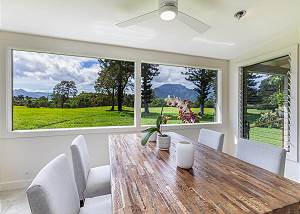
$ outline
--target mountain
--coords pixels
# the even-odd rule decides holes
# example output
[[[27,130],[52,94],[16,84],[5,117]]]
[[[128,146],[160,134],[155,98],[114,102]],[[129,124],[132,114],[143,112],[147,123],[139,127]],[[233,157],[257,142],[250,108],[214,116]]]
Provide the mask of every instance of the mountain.
[[[198,96],[197,92],[184,86],[185,85],[177,84],[164,84],[154,89],[155,96],[159,98],[167,98],[168,96],[181,98],[182,99],[188,99],[192,101],[196,101]]]
[[[25,97],[27,96],[33,98],[39,98],[44,96],[45,97],[49,97],[50,95],[50,93],[40,92],[29,92],[23,89],[14,89],[13,92],[13,96],[17,96],[22,95]]]

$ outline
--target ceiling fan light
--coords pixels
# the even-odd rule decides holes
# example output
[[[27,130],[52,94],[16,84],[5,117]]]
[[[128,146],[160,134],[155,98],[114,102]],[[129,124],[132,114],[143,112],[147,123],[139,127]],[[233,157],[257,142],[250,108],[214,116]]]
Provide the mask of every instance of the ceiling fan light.
[[[161,8],[160,14],[160,18],[165,21],[170,21],[176,18],[177,12],[177,8],[173,6],[165,6]]]

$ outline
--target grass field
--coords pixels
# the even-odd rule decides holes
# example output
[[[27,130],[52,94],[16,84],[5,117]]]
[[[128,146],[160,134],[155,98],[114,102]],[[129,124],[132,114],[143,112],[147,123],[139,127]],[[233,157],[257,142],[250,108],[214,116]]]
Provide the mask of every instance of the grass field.
[[[20,130],[44,129],[55,128],[66,128],[89,127],[114,126],[129,126],[134,125],[134,115],[133,108],[124,107],[124,112],[110,111],[110,106],[101,107],[68,109],[54,108],[29,108],[21,106],[15,106],[13,113],[13,130]],[[282,133],[281,129],[256,127],[250,129],[250,139],[279,146],[281,146],[282,138]],[[159,107],[152,107],[149,114],[142,113],[141,121],[142,125],[151,125],[155,124],[156,119],[162,109]],[[178,124],[183,123],[177,119],[178,113],[178,109],[174,107],[164,107],[164,114],[171,117],[167,124]],[[200,123],[211,122],[215,121],[215,110],[212,108],[205,108],[205,117],[200,119]],[[252,125],[262,112],[266,112],[267,110],[248,109],[248,119]],[[199,112],[199,109],[191,109],[195,112]]]
[[[133,109],[124,107],[125,111],[121,112],[115,111],[111,111],[109,106],[102,107],[86,108],[65,109],[57,108],[29,108],[21,106],[15,106],[13,114],[13,126],[14,130],[44,129],[51,128],[63,128],[86,127],[109,126],[129,126],[134,124],[134,116]]]
[[[124,107],[124,112],[110,111],[110,106],[101,107],[68,109],[54,108],[29,108],[22,106],[14,106],[13,115],[13,130],[20,130],[42,129],[57,128],[64,128],[87,127],[116,126],[129,126],[134,125],[134,115],[133,108]],[[149,108],[151,113],[146,115],[142,112],[142,125],[151,125],[155,124],[156,119],[161,109],[160,107]],[[171,107],[166,107],[163,113],[171,117],[170,124],[181,123],[177,118],[178,111],[177,108]],[[207,116],[200,121],[203,122],[214,121],[214,109],[205,109]]]
[[[161,111],[161,107],[153,107],[149,109],[150,113],[151,114],[147,114],[143,113],[144,109],[142,109],[142,116],[141,120],[142,125],[148,125],[155,124],[156,119],[158,115],[159,115]],[[164,115],[171,117],[171,118],[168,122],[168,124],[182,124],[181,120],[178,119],[178,108],[174,107],[164,107]],[[212,108],[205,108],[205,117],[204,117],[200,119],[200,123],[210,122],[214,122],[215,121],[214,117],[215,113],[215,110]],[[200,108],[192,108],[192,111],[196,113],[199,113]]]
[[[282,142],[282,130],[278,128],[273,128],[257,127],[253,127],[255,128],[250,128],[250,139],[260,142],[271,144],[278,146],[281,146]],[[248,109],[247,112],[247,117],[249,122],[250,120],[250,124],[253,125],[256,120],[260,117],[261,113],[269,112],[271,110],[262,110],[252,109]]]

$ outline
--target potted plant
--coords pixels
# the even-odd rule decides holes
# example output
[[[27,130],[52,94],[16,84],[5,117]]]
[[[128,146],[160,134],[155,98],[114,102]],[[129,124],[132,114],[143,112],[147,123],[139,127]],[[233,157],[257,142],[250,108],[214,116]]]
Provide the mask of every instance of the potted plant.
[[[167,122],[170,118],[166,116],[163,115],[163,106],[160,114],[157,118],[155,127],[151,127],[143,131],[146,132],[148,132],[147,133],[142,140],[142,145],[146,145],[150,137],[155,133],[157,133],[157,144],[160,150],[168,150],[170,146],[170,140],[171,142],[170,136],[167,135],[162,133],[162,124],[166,124]]]

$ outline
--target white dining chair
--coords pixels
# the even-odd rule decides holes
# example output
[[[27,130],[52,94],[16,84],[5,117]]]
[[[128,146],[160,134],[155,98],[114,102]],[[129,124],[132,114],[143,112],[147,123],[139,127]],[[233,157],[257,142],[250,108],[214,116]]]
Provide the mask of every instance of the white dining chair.
[[[269,144],[261,143],[245,139],[240,139],[237,145],[236,156],[239,159],[249,163],[267,170],[272,172],[278,175],[282,176],[284,175],[286,156],[286,150],[282,148],[276,147]]]
[[[73,164],[74,174],[75,179],[81,204],[83,203],[85,198],[90,198],[102,195],[111,194],[110,173],[110,165],[101,166],[93,168],[90,168],[89,161],[89,154],[88,150],[84,136],[80,135],[73,140],[71,147],[71,151]]]
[[[84,207],[80,208],[79,202],[79,198],[73,174],[65,154],[62,154],[50,162],[40,171],[26,191],[27,196],[32,214],[88,214],[101,213],[105,214],[112,213],[111,195],[109,194],[97,197],[91,199],[87,199]]]
[[[221,133],[211,130],[201,128],[200,131],[198,141],[200,143],[210,147],[220,152],[222,152],[223,149],[224,135],[225,134]]]

